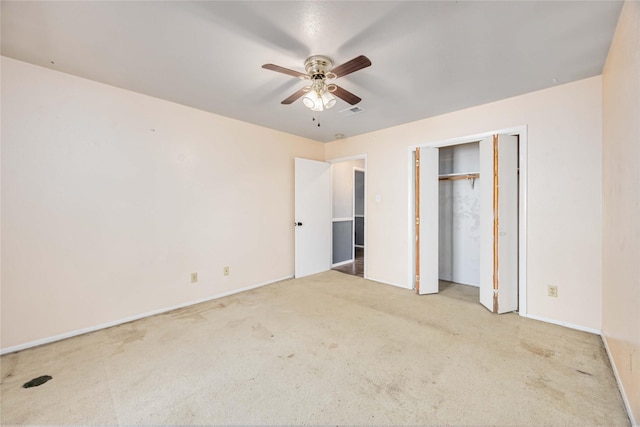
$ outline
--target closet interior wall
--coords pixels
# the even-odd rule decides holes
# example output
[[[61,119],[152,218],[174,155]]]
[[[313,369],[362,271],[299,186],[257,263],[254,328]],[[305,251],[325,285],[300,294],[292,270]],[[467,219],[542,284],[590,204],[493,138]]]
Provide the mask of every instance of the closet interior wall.
[[[471,178],[459,175],[472,174],[476,177],[479,170],[479,142],[464,144],[439,148],[439,279],[467,285],[480,286],[480,208],[479,177]]]

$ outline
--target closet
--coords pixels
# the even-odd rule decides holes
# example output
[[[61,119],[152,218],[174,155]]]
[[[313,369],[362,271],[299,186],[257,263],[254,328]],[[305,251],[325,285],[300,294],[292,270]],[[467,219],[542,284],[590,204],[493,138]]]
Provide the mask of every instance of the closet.
[[[478,142],[446,147],[439,149],[439,195],[438,200],[439,216],[439,252],[438,279],[478,287],[480,283],[480,224],[479,217],[480,213],[479,180],[479,147]]]
[[[518,310],[518,291],[519,177],[518,173],[519,151],[519,141],[516,135],[494,135],[479,141],[460,144],[420,147],[415,150],[415,288],[418,294],[438,293],[440,279],[479,287],[479,299],[481,304],[494,313],[502,313]]]

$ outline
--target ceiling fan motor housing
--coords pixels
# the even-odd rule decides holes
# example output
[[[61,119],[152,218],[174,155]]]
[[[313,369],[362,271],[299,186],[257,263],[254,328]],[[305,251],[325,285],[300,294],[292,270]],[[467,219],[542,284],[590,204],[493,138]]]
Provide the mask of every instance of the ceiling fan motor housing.
[[[312,80],[313,79],[335,78],[334,76],[330,76],[330,71],[333,66],[332,62],[328,57],[320,55],[315,55],[310,57],[305,60],[305,70]]]

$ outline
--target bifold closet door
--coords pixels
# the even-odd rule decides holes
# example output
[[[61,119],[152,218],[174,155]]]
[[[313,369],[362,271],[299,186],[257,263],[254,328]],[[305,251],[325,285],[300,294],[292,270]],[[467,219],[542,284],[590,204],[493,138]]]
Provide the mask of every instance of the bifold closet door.
[[[496,135],[480,142],[480,300],[481,304],[494,313],[504,313],[518,310],[518,137],[506,135]]]
[[[419,185],[419,220],[417,226],[419,230],[419,240],[418,244],[419,252],[419,279],[416,287],[418,294],[427,294],[438,293],[439,289],[438,269],[439,261],[438,238],[439,228],[439,206],[438,202],[439,194],[439,150],[435,148],[420,148],[419,153],[418,181]]]

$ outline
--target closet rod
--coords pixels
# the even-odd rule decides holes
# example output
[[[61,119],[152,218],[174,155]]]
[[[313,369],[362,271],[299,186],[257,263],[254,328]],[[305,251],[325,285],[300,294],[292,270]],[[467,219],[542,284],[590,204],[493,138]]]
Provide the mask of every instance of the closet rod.
[[[480,177],[480,173],[474,173],[472,174],[466,174],[447,176],[441,176],[440,175],[439,180],[449,180],[470,179],[475,179]]]

